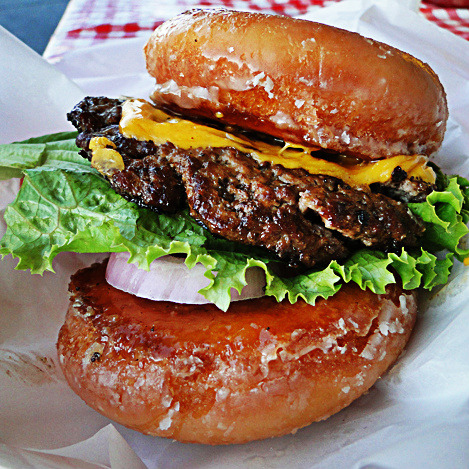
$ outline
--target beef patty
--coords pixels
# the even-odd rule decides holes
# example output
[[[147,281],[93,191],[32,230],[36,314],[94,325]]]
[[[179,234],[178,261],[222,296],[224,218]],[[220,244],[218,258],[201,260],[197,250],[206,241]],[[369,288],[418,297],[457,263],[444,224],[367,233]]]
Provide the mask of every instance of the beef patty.
[[[386,251],[415,246],[424,229],[423,224],[409,212],[404,202],[421,200],[434,188],[431,184],[408,178],[406,172],[397,167],[390,183],[355,188],[334,177],[311,174],[301,169],[287,169],[282,166],[257,161],[253,156],[231,147],[180,149],[169,143],[157,145],[152,142],[126,138],[118,131],[123,101],[100,97],[87,97],[68,114],[68,118],[79,131],[77,142],[83,156],[91,160],[90,139],[96,136],[104,136],[113,142],[124,161],[125,168],[107,176],[114,190],[129,200],[158,212],[175,213],[188,205],[191,216],[215,234],[227,239],[267,249],[291,265],[315,266],[324,264],[333,259],[343,259],[359,245]]]

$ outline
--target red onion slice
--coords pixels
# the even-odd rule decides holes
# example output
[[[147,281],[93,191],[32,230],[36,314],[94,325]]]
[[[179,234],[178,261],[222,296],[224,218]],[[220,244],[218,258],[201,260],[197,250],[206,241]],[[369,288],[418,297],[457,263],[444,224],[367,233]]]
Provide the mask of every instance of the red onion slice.
[[[206,268],[201,264],[197,264],[191,269],[187,268],[184,257],[165,256],[155,260],[150,266],[149,271],[138,268],[136,264],[128,263],[129,253],[112,253],[109,260],[106,273],[106,279],[109,284],[118,289],[140,297],[158,301],[170,301],[178,303],[197,304],[210,303],[198,291],[207,286],[211,281],[204,276]],[[264,296],[265,274],[261,268],[253,267],[246,270],[246,278],[247,284],[240,294],[233,288],[231,292],[232,301],[254,298]]]

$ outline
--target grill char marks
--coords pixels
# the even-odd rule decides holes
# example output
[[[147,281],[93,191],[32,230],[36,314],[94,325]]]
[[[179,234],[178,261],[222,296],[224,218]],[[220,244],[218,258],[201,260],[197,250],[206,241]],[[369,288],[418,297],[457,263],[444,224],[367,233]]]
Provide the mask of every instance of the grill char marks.
[[[272,168],[273,176],[297,189],[299,197],[298,204],[300,211],[306,216],[311,212],[320,217],[323,223],[327,228],[337,231],[347,238],[360,241],[366,246],[372,246],[382,249],[393,249],[393,246],[412,246],[416,244],[419,236],[424,232],[420,222],[408,212],[406,205],[379,193],[375,193],[359,188],[353,188],[337,178],[323,175],[313,175],[302,169],[289,170],[277,165]]]
[[[109,179],[112,186],[116,192],[122,195],[126,198],[142,206],[151,208],[159,212],[174,213],[184,208],[186,204],[184,188],[177,174],[168,163],[165,159],[160,156],[161,151],[158,151],[156,155],[149,156],[139,159],[132,160],[125,164],[125,170],[114,173]]]
[[[310,210],[319,215],[327,228],[338,231],[345,237],[360,241],[366,246],[373,246],[386,249],[401,243],[412,246],[416,244],[418,236],[421,232],[419,223],[407,213],[406,207],[402,204],[391,200],[384,196],[363,191],[354,190],[338,182],[336,191],[326,190],[325,185],[321,184],[307,188],[301,195],[299,203],[300,209],[305,212]]]
[[[192,216],[207,227],[211,232],[227,239],[268,249],[291,265],[301,264],[309,267],[345,257],[359,244],[385,250],[398,249],[402,246],[415,246],[423,231],[423,225],[409,213],[405,205],[384,195],[360,188],[352,188],[337,178],[311,174],[301,169],[287,169],[281,166],[258,162],[252,157],[233,148],[177,149],[171,144],[158,145],[126,138],[119,133],[118,122],[120,118],[122,101],[105,98],[86,98],[69,114],[69,118],[80,132],[76,143],[83,148],[82,155],[90,159],[89,142],[93,136],[105,136],[114,143],[124,159],[125,169],[109,177],[111,185],[116,191],[128,199],[154,210],[173,213],[188,205]],[[402,192],[406,180],[415,192],[410,197],[421,197],[421,192],[431,186],[425,183],[422,189],[407,179],[393,183]]]
[[[373,183],[370,187],[373,192],[381,193],[391,198],[399,200],[408,203],[415,203],[424,202],[427,195],[436,188],[436,185],[431,184],[424,181],[414,179],[414,177],[408,178],[407,173],[398,165],[394,170],[392,174],[391,180],[385,183]]]
[[[268,165],[259,165],[250,157],[232,148],[209,148],[184,151],[175,149],[166,156],[178,173],[182,175],[192,216],[203,223],[210,231],[227,239],[265,248],[276,253],[276,255],[292,264],[303,264],[307,266],[324,263],[334,258],[339,259],[344,258],[348,253],[346,243],[329,230],[302,215],[298,207],[298,191],[293,187],[273,178]]]
[[[67,115],[68,119],[80,132],[77,138],[77,144],[82,150],[81,155],[91,161],[91,152],[89,148],[91,137],[102,136],[112,141],[124,159],[125,169],[108,176],[108,180],[115,191],[127,199],[141,206],[148,207],[158,212],[174,213],[186,206],[186,198],[184,188],[181,183],[181,179],[165,158],[161,156],[162,146],[157,146],[152,142],[125,138],[119,131],[119,124],[122,114],[122,108],[123,100],[100,97],[86,97]]]
[[[67,118],[78,131],[85,133],[92,133],[104,128],[114,125],[118,125],[120,121],[122,113],[122,108],[123,100],[101,97],[86,97],[79,103],[67,114]]]

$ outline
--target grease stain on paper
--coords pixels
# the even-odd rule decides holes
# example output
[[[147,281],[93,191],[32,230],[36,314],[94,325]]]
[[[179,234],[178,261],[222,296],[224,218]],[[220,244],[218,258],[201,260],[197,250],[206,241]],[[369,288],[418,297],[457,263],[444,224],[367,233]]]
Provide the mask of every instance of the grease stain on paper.
[[[57,372],[57,367],[55,362],[52,358],[36,353],[20,353],[4,349],[0,349],[0,374],[5,374],[13,380],[21,382],[27,385],[36,386],[58,381]]]

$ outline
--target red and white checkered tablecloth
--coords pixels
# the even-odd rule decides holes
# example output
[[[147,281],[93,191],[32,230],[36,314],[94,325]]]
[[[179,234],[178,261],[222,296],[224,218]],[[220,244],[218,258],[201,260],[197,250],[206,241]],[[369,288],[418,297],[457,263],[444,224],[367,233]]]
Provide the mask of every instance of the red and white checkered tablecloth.
[[[429,20],[435,23],[439,26],[446,29],[467,40],[469,40],[469,2],[467,8],[443,8],[428,4],[423,3],[420,9],[421,13]]]
[[[198,6],[222,6],[238,9],[246,9],[293,16],[303,14],[315,7],[326,6],[339,0],[71,0],[44,54],[45,58],[52,62],[56,61],[65,53],[72,50],[86,47],[109,40],[145,36],[159,24],[184,10]],[[428,3],[422,3],[420,11],[425,17],[439,26],[469,40],[469,8],[444,8]]]

